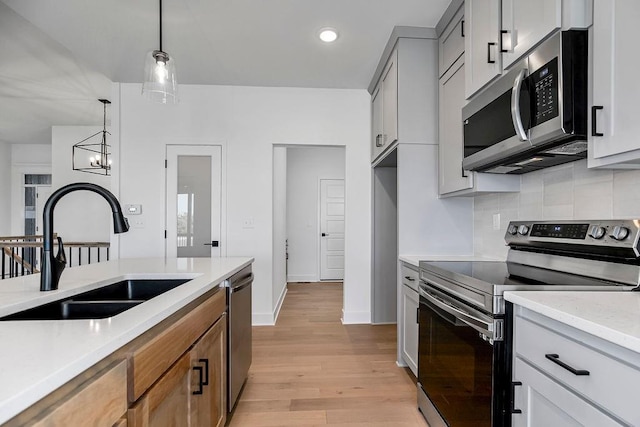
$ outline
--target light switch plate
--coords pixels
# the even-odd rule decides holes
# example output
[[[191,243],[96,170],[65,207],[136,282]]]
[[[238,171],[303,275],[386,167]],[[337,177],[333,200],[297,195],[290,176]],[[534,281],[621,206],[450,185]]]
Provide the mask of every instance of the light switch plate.
[[[126,204],[124,210],[124,214],[127,215],[139,215],[142,213],[141,210],[141,204]]]

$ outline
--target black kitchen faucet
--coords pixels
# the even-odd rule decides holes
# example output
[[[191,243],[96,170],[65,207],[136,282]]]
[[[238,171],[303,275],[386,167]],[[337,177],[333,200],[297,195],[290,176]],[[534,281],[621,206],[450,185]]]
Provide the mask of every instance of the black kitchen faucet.
[[[53,225],[54,221],[53,212],[58,201],[67,194],[79,190],[85,190],[94,192],[104,197],[111,207],[113,213],[114,231],[116,234],[128,231],[129,227],[127,219],[123,216],[120,204],[113,194],[103,187],[90,183],[73,183],[63,187],[53,192],[45,204],[43,216],[43,246],[44,252],[42,260],[40,291],[45,291],[56,290],[63,270],[66,266],[66,259],[62,239],[57,236],[58,246],[58,253],[54,258],[52,249],[53,241]]]

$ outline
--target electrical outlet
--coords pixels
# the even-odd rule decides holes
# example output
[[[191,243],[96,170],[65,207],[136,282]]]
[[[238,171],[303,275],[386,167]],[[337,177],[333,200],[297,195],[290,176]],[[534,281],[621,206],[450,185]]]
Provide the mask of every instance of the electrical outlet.
[[[498,213],[494,214],[493,215],[493,230],[500,230],[500,225],[501,223],[500,218],[500,214]]]
[[[133,228],[140,229],[145,227],[145,225],[144,221],[140,218],[134,218],[136,219],[129,218],[129,222],[132,229]]]
[[[242,223],[242,228],[245,229],[253,229],[254,227],[254,219],[252,218],[245,218]]]

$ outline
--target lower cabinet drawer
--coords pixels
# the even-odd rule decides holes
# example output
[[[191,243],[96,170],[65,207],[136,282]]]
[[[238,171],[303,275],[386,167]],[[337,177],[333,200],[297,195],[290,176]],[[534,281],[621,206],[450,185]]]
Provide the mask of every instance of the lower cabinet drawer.
[[[520,410],[512,415],[512,427],[558,426],[577,425],[587,426],[608,427],[622,426],[621,424],[608,416],[603,412],[580,397],[519,358],[515,358],[514,375],[522,383],[514,389],[514,409]]]
[[[402,283],[407,286],[416,291],[418,290],[419,276],[419,272],[409,267],[404,263],[402,263],[401,273],[402,275]]]
[[[567,327],[550,319],[545,323],[546,327],[520,316],[516,316],[514,329],[516,333],[514,350],[517,357],[525,360],[572,391],[632,425],[640,425],[640,411],[637,407],[637,392],[640,381],[640,367],[626,360],[622,360],[607,353],[603,345],[610,344],[593,337],[597,341],[592,345],[571,338],[572,334],[564,335],[556,332],[555,322],[566,331]],[[580,331],[576,331],[576,335],[581,337]]]

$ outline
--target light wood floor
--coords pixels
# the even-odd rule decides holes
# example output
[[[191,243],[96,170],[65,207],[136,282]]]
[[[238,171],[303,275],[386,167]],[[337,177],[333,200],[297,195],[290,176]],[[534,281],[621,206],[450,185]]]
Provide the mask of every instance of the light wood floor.
[[[415,379],[408,371],[396,366],[396,325],[342,325],[340,321],[342,305],[342,283],[309,284],[290,284],[276,326],[253,327],[253,359],[248,380],[229,425],[233,427],[256,426],[322,426],[327,425],[380,427],[427,426],[417,409]]]

